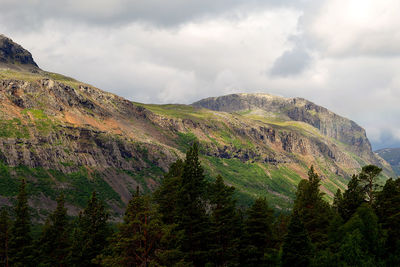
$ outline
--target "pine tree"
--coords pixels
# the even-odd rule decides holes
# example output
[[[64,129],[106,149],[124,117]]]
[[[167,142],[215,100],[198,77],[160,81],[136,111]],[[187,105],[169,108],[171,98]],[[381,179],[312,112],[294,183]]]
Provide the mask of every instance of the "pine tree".
[[[31,227],[30,214],[28,204],[28,196],[26,190],[26,183],[24,179],[22,179],[20,187],[19,192],[17,196],[17,203],[15,207],[15,220],[11,228],[10,242],[9,245],[10,265],[15,266],[30,266],[34,265],[32,259],[32,246]]]
[[[379,257],[383,243],[381,237],[380,230],[377,217],[370,206],[364,203],[357,210],[355,214],[351,217],[349,221],[344,224],[341,230],[343,240],[339,250],[339,257],[349,266],[377,266]]]
[[[233,196],[234,192],[234,187],[226,186],[221,176],[218,176],[215,182],[210,185],[211,224],[210,231],[210,236],[212,237],[211,244],[211,248],[210,252],[212,256],[213,263],[217,266],[227,266],[229,262],[233,262],[237,256],[238,240],[239,236],[238,235],[239,228],[238,221],[239,219],[236,210],[236,201]]]
[[[375,210],[383,229],[387,232],[387,239],[385,243],[385,258],[387,258],[387,266],[396,266],[400,265],[400,179],[394,180],[389,178],[385,184],[382,191],[377,194],[375,205]]]
[[[360,184],[363,188],[366,193],[367,197],[367,201],[371,204],[374,202],[374,198],[375,190],[378,186],[376,183],[376,181],[379,175],[382,171],[382,169],[374,165],[368,165],[363,167],[361,172],[359,175]]]
[[[264,266],[267,264],[271,264],[270,260],[271,256],[271,249],[273,245],[272,227],[273,219],[273,211],[269,207],[265,198],[257,198],[248,211],[248,217],[245,221],[245,231],[244,235],[245,249],[242,253],[244,257],[244,265],[249,266]]]
[[[293,210],[297,212],[305,226],[306,229],[313,244],[320,248],[326,247],[328,239],[327,235],[329,224],[333,214],[329,204],[323,199],[323,194],[320,190],[320,178],[315,172],[312,165],[308,173],[308,180],[304,180],[300,181],[296,194],[296,197]]]
[[[156,253],[160,248],[160,244],[163,234],[163,225],[154,207],[150,201],[149,196],[140,196],[138,188],[136,193],[129,202],[124,217],[124,221],[119,228],[119,232],[115,234],[110,244],[111,255],[100,257],[100,264],[107,266],[146,266],[157,265],[157,258]]]
[[[338,212],[345,221],[349,220],[356,211],[361,204],[365,202],[364,197],[365,199],[365,194],[362,187],[360,186],[358,176],[353,175],[351,180],[349,181],[347,190],[343,194],[342,198],[336,198],[335,203]]]
[[[164,223],[168,224],[172,224],[176,222],[177,212],[176,208],[178,201],[178,196],[182,182],[183,169],[184,164],[182,160],[178,159],[177,161],[172,164],[169,169],[169,172],[165,174],[161,185],[154,193],[154,197],[155,201],[158,205],[158,210]]]
[[[288,228],[288,232],[284,240],[282,248],[282,267],[302,267],[309,266],[310,261],[313,254],[313,248],[310,239],[303,223],[297,211],[294,211],[291,217],[290,222]]]
[[[290,219],[290,216],[286,214],[282,213],[281,212],[274,222],[273,227],[274,249],[279,250],[282,246],[284,239],[287,233],[287,230]]]
[[[96,258],[108,244],[107,239],[110,235],[111,231],[107,222],[109,216],[105,209],[104,204],[99,200],[98,200],[96,192],[93,192],[85,210],[79,214],[73,234],[71,251],[71,255],[69,259],[70,265],[77,266],[97,266],[92,263],[92,260]]]
[[[9,248],[10,228],[10,221],[8,213],[4,207],[1,211],[0,218],[0,265],[8,267],[9,265]]]
[[[187,153],[184,165],[180,190],[178,194],[177,209],[178,218],[177,219],[179,229],[183,230],[183,235],[181,249],[186,255],[186,261],[191,262],[196,266],[202,266],[207,262],[208,250],[208,240],[209,219],[206,210],[206,183],[203,169],[198,158],[198,144],[194,143]]]
[[[41,236],[39,240],[40,252],[41,263],[46,265],[53,266],[67,266],[67,258],[69,251],[70,243],[69,228],[67,216],[67,210],[64,206],[65,202],[62,192],[57,199],[57,206],[55,210],[48,218],[45,225]]]

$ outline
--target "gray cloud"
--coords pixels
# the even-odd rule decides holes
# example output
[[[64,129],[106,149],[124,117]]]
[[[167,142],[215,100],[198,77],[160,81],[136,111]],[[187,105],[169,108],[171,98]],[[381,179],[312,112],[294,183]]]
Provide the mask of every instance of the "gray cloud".
[[[46,21],[53,20],[65,20],[95,25],[101,25],[104,27],[125,25],[134,22],[139,22],[152,24],[161,27],[166,27],[175,26],[180,24],[198,19],[205,19],[237,9],[242,14],[267,7],[297,7],[300,1],[290,0],[221,0],[217,1],[213,0],[205,0],[201,1],[193,0],[170,0],[166,1],[154,0],[87,0],[83,1],[79,0],[51,0],[29,1],[1,0],[0,22],[12,30],[27,31],[43,26]]]
[[[306,98],[354,121],[365,127],[375,149],[384,146],[399,146],[400,132],[400,119],[398,105],[400,101],[400,57],[398,57],[400,20],[396,12],[400,4],[397,0],[377,1],[368,1],[360,7],[355,0],[296,1],[292,0],[222,0],[218,1],[172,0],[167,2],[159,0],[85,0],[54,0],[28,1],[0,0],[0,32],[4,33],[31,51],[38,64],[44,69],[65,74],[138,102],[164,103],[171,102],[190,103],[205,97],[238,92],[263,92],[292,97],[297,96]]]
[[[374,143],[374,150],[376,150],[391,147],[400,147],[400,137],[396,136],[391,129],[383,129],[380,134],[379,140],[376,140]]]
[[[308,67],[311,62],[311,57],[308,52],[304,49],[299,47],[295,47],[294,49],[284,52],[281,56],[277,58],[272,67],[269,73],[274,76],[287,76],[300,74],[302,72]]]

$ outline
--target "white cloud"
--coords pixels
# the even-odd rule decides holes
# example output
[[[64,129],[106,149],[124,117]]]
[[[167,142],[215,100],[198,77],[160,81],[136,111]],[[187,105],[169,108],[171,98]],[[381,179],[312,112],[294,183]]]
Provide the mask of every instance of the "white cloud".
[[[321,5],[314,17],[311,13],[306,25],[309,37],[319,44],[321,51],[333,56],[385,55],[400,55],[400,17],[398,13],[400,9],[400,2],[396,0],[330,0]]]
[[[400,2],[393,0],[377,0],[271,1],[251,0],[192,1],[172,0],[166,5],[161,0],[138,1],[119,0],[83,1],[74,0],[34,1],[27,2],[0,0],[2,7],[0,11],[0,30],[31,51],[39,65],[45,69],[69,75],[135,101],[159,103],[175,102],[190,103],[204,97],[240,92],[266,92],[291,97],[297,96],[309,99],[355,121],[365,128],[375,147],[400,145],[400,54]]]

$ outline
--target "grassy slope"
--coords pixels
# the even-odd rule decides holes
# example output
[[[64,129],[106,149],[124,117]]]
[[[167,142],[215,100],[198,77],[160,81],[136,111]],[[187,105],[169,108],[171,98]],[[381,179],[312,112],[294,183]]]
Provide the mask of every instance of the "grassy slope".
[[[207,156],[201,156],[202,161],[210,180],[218,174],[222,175],[228,184],[234,185],[238,192],[238,197],[241,203],[249,203],[257,196],[266,196],[272,205],[280,209],[285,209],[290,207],[295,191],[297,185],[301,178],[292,168],[293,167],[286,164],[280,164],[277,166],[271,164],[261,163],[242,162],[238,159],[224,159]],[[236,118],[255,121],[255,122],[271,126],[275,129],[295,131],[307,137],[324,138],[315,128],[303,122],[285,121],[278,116],[272,117],[267,117],[247,112],[232,114],[216,112],[203,109],[196,109],[191,106],[181,105],[153,105],[134,103],[144,107],[159,115],[173,118],[190,119],[213,125],[219,125],[224,124],[224,120]],[[226,126],[227,128],[219,127],[218,131],[211,131],[212,136],[207,136],[208,140],[204,139],[200,140],[200,144],[205,143],[211,143],[223,145],[227,144],[239,149],[253,149],[254,145],[250,139],[244,139],[236,135]],[[322,175],[328,178],[322,180],[322,185],[330,192],[326,196],[327,200],[332,200],[332,196],[339,187],[342,191],[347,183],[346,178],[339,177],[329,171],[329,163],[330,159],[317,160],[319,169],[323,171]],[[187,144],[196,139],[196,135],[190,132],[185,133],[180,133],[181,139],[176,142],[183,147]],[[298,167],[307,173],[307,163],[301,161]]]
[[[209,156],[201,156],[208,177],[212,179],[218,174],[222,175],[228,183],[235,186],[238,190],[238,197],[243,204],[250,203],[254,197],[262,195],[266,196],[273,206],[285,209],[291,207],[291,200],[294,196],[295,188],[301,177],[293,170],[292,166],[281,164],[277,166],[271,164],[244,162],[237,159],[222,159]],[[239,137],[227,126],[226,121],[235,122],[235,118],[252,121],[257,124],[269,125],[278,130],[288,130],[297,132],[305,136],[319,138],[325,138],[315,129],[307,123],[288,121],[276,114],[276,116],[270,116],[254,113],[250,111],[236,114],[230,114],[195,108],[187,105],[157,105],[134,103],[137,105],[142,106],[155,113],[163,116],[173,118],[188,119],[214,126],[216,130],[212,130],[200,139],[200,144],[229,145],[237,149],[254,149],[254,145],[251,139]],[[54,183],[66,183],[65,192],[69,201],[80,208],[85,202],[91,190],[99,190],[104,191],[104,200],[110,200],[120,203],[121,201],[116,193],[107,183],[103,181],[100,174],[95,174],[90,177],[85,169],[75,173],[65,174],[50,170],[32,169],[23,167],[11,168],[1,164],[1,183],[0,195],[9,196],[15,195],[16,185],[15,180],[9,177],[31,177],[36,189],[31,192],[35,193],[44,192],[54,200],[55,194]],[[6,137],[29,138],[29,127],[35,126],[41,132],[45,133],[57,127],[57,123],[47,116],[40,110],[24,110],[24,114],[34,118],[31,125],[22,124],[18,119],[0,121],[0,137]],[[8,70],[0,70],[0,79],[16,79],[34,82],[40,79],[49,78],[76,88],[83,83],[62,75],[46,72],[38,74],[24,73]],[[329,171],[329,159],[322,159],[318,161],[319,168],[327,178],[322,181],[323,186],[333,194],[337,188],[343,189],[347,181],[342,177],[338,177]],[[190,144],[199,137],[194,132],[179,132],[174,141],[180,151],[185,152]],[[162,172],[158,167],[154,166],[149,169],[135,173],[131,172],[125,172],[146,188],[146,179],[150,174],[160,178]],[[298,167],[306,173],[307,163],[299,161]],[[344,148],[343,144],[337,144]]]

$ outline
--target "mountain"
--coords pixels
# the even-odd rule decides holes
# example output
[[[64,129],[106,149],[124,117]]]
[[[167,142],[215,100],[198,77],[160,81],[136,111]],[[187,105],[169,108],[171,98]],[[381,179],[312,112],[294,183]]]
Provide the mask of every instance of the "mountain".
[[[306,100],[298,98],[285,98],[261,94],[237,94],[202,100],[191,105],[157,105],[136,103],[65,76],[41,70],[34,61],[30,53],[6,37],[0,36],[0,53],[3,59],[0,74],[0,205],[10,205],[18,189],[18,178],[26,178],[29,184],[30,204],[37,211],[36,218],[43,218],[55,205],[55,198],[61,190],[65,193],[70,215],[76,214],[84,206],[92,190],[100,191],[99,195],[118,216],[138,184],[142,191],[154,190],[159,184],[169,165],[178,158],[183,158],[185,152],[194,141],[199,141],[201,148],[201,159],[208,178],[212,179],[220,173],[227,182],[237,188],[240,204],[250,203],[254,197],[264,195],[276,209],[286,209],[291,207],[297,182],[307,177],[308,168],[313,165],[322,178],[322,185],[327,197],[331,199],[337,188],[344,189],[350,176],[360,170],[361,166],[372,163],[384,167],[386,177],[392,175],[391,167],[384,160],[372,153],[370,144],[363,129],[355,123]]]
[[[18,44],[14,43],[12,40],[1,34],[0,35],[0,68],[8,68],[18,70],[29,70],[34,72],[39,70],[39,67],[33,59],[31,53]]]
[[[390,164],[392,167],[397,176],[400,176],[400,148],[384,148],[386,149],[381,149],[374,152],[377,154]]]

